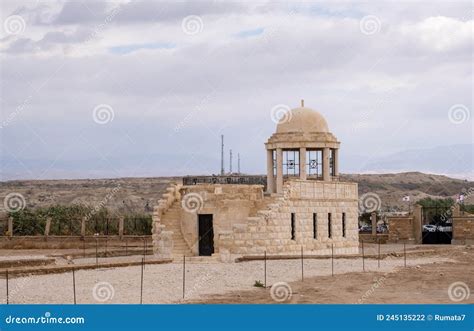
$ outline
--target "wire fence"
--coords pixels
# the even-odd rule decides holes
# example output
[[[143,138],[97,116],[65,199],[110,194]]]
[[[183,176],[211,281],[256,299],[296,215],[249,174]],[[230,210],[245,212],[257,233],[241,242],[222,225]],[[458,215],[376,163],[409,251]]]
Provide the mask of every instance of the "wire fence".
[[[165,303],[198,300],[207,295],[239,290],[249,290],[255,287],[260,287],[270,290],[270,294],[274,292],[273,287],[281,283],[291,292],[291,286],[285,282],[305,281],[312,277],[325,276],[333,277],[339,274],[354,272],[375,272],[383,277],[384,272],[390,272],[397,268],[405,268],[443,260],[434,254],[430,256],[420,255],[419,250],[405,244],[385,245],[361,243],[359,254],[352,256],[343,256],[332,254],[328,256],[320,256],[308,254],[301,250],[300,254],[291,258],[280,258],[266,254],[245,262],[237,263],[222,263],[211,260],[196,262],[200,257],[182,257],[172,263],[168,263],[146,256],[152,253],[147,244],[140,254],[136,244],[129,252],[134,257],[124,262],[124,268],[113,266],[121,262],[111,258],[113,249],[107,256],[107,249],[102,242],[95,251],[95,261],[93,254],[94,250],[89,247],[83,257],[77,257],[76,264],[69,267],[66,273],[19,277],[6,270],[0,276],[3,280],[0,289],[4,294],[4,303]],[[281,299],[271,297],[277,303]],[[51,292],[51,287],[57,290]]]

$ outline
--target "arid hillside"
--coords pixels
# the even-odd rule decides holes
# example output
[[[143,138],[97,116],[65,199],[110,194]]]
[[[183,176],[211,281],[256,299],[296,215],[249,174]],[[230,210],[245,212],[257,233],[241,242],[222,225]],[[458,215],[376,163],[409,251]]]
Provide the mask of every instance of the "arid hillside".
[[[133,178],[77,180],[28,180],[0,182],[0,196],[3,200],[9,193],[19,193],[24,196],[27,207],[34,208],[48,206],[56,204],[68,205],[73,204],[85,204],[93,206],[100,204],[114,211],[121,213],[148,213],[164,191],[167,185],[173,181],[180,182],[182,178],[174,177],[157,177],[153,178]],[[450,178],[445,176],[426,174],[415,172],[388,174],[346,174],[342,175],[342,180],[359,182],[359,195],[369,192],[377,193],[381,200],[383,209],[406,210],[406,203],[401,200],[404,195],[410,195],[412,203],[419,199],[429,196],[435,198],[453,197],[461,192],[474,186],[474,182]],[[468,197],[468,201],[473,204],[473,197]]]

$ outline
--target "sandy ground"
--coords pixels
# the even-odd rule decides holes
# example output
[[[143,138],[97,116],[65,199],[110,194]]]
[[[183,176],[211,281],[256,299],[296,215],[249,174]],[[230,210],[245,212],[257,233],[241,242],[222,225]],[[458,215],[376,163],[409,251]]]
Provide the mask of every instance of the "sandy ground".
[[[439,248],[435,254],[408,257],[407,264],[408,268],[404,268],[403,256],[389,256],[382,260],[379,269],[377,259],[366,259],[365,264],[366,272],[362,272],[362,260],[358,258],[334,260],[335,277],[331,277],[331,259],[308,259],[304,261],[304,282],[301,282],[301,260],[277,260],[267,261],[267,286],[280,282],[288,282],[293,294],[287,302],[300,303],[449,303],[448,286],[455,282],[465,282],[470,289],[474,289],[474,250],[467,248],[447,249]],[[176,263],[157,265],[145,265],[144,276],[143,303],[171,303],[190,302],[223,303],[274,303],[270,294],[270,288],[265,289],[253,287],[256,280],[264,282],[264,261],[247,262],[230,264],[218,263],[197,263],[186,265],[185,300],[182,299],[183,289],[183,268],[181,263]],[[77,270],[75,274],[77,303],[140,303],[140,291],[141,266],[119,268],[88,270]],[[64,273],[23,277],[10,279],[9,286],[9,303],[73,303],[74,298],[72,273]],[[5,301],[6,286],[5,279],[0,279],[0,300]],[[463,302],[474,302],[472,296]]]

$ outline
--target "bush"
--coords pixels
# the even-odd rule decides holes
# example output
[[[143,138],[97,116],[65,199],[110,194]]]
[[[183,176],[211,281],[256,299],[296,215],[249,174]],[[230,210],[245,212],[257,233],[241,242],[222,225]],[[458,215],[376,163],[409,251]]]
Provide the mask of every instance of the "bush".
[[[33,209],[26,208],[20,211],[9,213],[9,217],[13,217],[14,231],[14,235],[18,236],[35,235],[43,235],[45,230],[46,222],[47,218],[51,218],[50,235],[62,235],[66,236],[73,235],[80,235],[82,219],[86,217],[86,235],[92,235],[98,233],[101,235],[118,235],[119,231],[119,221],[120,217],[124,217],[124,234],[129,235],[150,235],[152,230],[152,219],[151,215],[141,214],[135,214],[119,216],[112,215],[106,208],[96,209],[83,205],[73,205],[69,206],[59,205],[55,205],[50,207]],[[2,226],[2,235],[8,230],[6,226]]]

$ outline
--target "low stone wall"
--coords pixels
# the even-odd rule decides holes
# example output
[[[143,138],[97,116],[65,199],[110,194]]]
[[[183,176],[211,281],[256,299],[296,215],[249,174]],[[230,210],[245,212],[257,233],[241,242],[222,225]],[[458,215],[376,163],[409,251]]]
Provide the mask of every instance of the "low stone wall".
[[[142,248],[144,245],[144,240],[147,239],[147,245],[151,246],[151,236],[107,236],[109,237],[101,236],[88,236],[84,237],[78,236],[51,236],[47,237],[41,236],[16,236],[12,237],[4,236],[0,236],[0,249],[85,249],[96,248],[96,240],[98,240],[100,252],[104,250],[106,240],[109,249],[113,249],[119,247],[123,248],[127,246],[131,249],[134,248]]]
[[[357,254],[359,245],[358,234],[358,212],[357,183],[326,183],[315,181],[304,181],[296,180],[287,182],[284,188],[283,195],[276,195],[271,198],[266,208],[257,212],[256,216],[247,218],[242,224],[234,224],[232,231],[220,232],[218,240],[222,259],[243,255],[260,255],[266,252],[270,254],[299,254],[301,251],[324,255],[331,254],[333,247],[335,254]],[[294,238],[291,238],[291,216],[293,212],[295,219]],[[316,238],[314,238],[313,217],[314,212],[316,216]],[[331,237],[329,237],[328,218],[331,213]],[[343,233],[342,218],[345,213],[345,237]]]
[[[452,244],[474,244],[474,215],[468,215],[464,216],[453,217],[453,231]]]
[[[415,243],[416,240],[414,230],[414,224],[415,220],[414,217],[408,216],[400,216],[396,217],[388,217],[388,225],[389,229],[388,240],[391,243]]]

